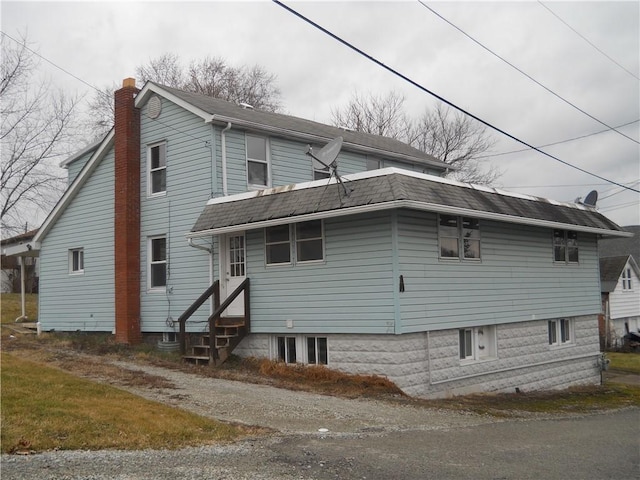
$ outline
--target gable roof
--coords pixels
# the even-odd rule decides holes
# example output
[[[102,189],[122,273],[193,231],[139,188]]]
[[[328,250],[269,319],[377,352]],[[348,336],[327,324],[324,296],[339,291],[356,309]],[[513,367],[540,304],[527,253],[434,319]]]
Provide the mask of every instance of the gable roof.
[[[345,186],[351,191],[348,196],[341,185],[337,184],[335,179],[323,180],[216,198],[209,201],[187,237],[197,237],[300,221],[396,208],[405,208],[481,218],[507,222],[573,230],[600,234],[629,235],[618,226],[591,207],[575,204],[567,204],[540,198],[500,191],[496,189],[466,184],[428,175],[392,168],[344,176]]]
[[[609,238],[601,239],[598,243],[598,252],[600,257],[627,256],[632,255],[636,263],[640,262],[640,225],[623,226],[624,230],[633,234],[633,237],[621,238]]]
[[[640,270],[637,264],[630,255],[624,255],[620,256],[599,258],[600,270],[601,292],[609,293],[614,291],[625,266],[629,263],[630,267],[634,270],[636,276],[640,277]]]
[[[395,158],[432,168],[440,171],[455,170],[455,168],[401,141],[386,137],[348,130],[289,115],[244,108],[228,101],[200,94],[183,91],[178,89],[157,84],[153,82],[147,82],[136,98],[136,107],[143,105],[153,93],[163,96],[204,119],[206,122],[229,123],[251,130],[274,134],[289,138],[295,138],[305,141],[324,143],[339,136],[344,138],[343,148],[372,154],[388,158]]]

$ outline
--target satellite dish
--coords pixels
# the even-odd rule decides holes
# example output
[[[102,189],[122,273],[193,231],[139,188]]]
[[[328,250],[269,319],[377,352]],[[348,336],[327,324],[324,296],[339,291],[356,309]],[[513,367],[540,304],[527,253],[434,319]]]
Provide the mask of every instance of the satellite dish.
[[[308,146],[307,153],[308,154],[328,168],[330,168],[336,159],[341,149],[343,141],[343,138],[340,136],[332,140],[319,151],[314,155],[310,146]]]
[[[595,207],[598,197],[598,193],[596,190],[592,190],[585,198],[581,203],[587,206],[590,206]]]
[[[343,136],[338,136],[331,141],[315,154],[314,155],[312,147],[308,145],[305,153],[316,160],[329,170],[331,176],[335,175],[337,181],[343,186],[346,196],[350,195],[351,191],[347,189],[342,180],[337,172],[337,164],[336,159],[342,147],[343,141]]]

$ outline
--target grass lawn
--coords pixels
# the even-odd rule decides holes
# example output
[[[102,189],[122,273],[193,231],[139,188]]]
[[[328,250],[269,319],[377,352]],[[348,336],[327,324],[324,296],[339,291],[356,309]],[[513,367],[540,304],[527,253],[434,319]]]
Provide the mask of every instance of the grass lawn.
[[[2,293],[0,297],[1,323],[13,323],[17,317],[21,316],[21,297],[20,293]],[[26,294],[26,312],[28,317],[28,321],[37,321],[38,313],[38,294]]]
[[[3,352],[1,358],[2,363],[1,378],[2,382],[1,401],[1,443],[3,452],[61,449],[141,449],[178,448],[191,445],[211,444],[230,441],[244,434],[241,429],[138,397],[122,390],[76,377],[63,371],[17,357]]]
[[[607,352],[606,357],[610,359],[610,367],[612,370],[623,371],[631,373],[640,374],[640,353],[634,352],[625,353],[615,352]]]

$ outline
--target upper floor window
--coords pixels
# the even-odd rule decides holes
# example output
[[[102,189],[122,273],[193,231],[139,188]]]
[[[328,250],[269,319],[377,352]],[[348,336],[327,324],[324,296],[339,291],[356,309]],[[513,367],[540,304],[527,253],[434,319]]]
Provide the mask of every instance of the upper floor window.
[[[578,263],[579,258],[578,249],[577,232],[561,230],[556,229],[554,232],[553,248],[554,247],[554,262],[574,263]]]
[[[455,258],[467,260],[476,260],[480,259],[480,241],[479,220],[474,218],[462,217],[441,214],[439,217],[439,236],[440,258]]]
[[[366,163],[366,168],[368,171],[372,170],[376,170],[381,168],[381,162],[379,158],[367,156]]]
[[[166,192],[166,144],[165,142],[148,146],[148,195],[154,195],[161,194]]]
[[[314,221],[302,222],[292,225],[281,225],[265,228],[265,239],[266,265],[287,264],[291,263],[292,253],[296,263],[300,263],[324,260],[324,239],[323,224],[321,220],[312,220]]]
[[[69,274],[77,274],[84,273],[84,248],[77,248],[75,249],[69,249]]]
[[[631,268],[624,268],[622,274],[622,284],[623,290],[632,290],[632,285]]]
[[[149,268],[148,272],[149,285],[149,289],[164,289],[166,287],[167,279],[167,259],[166,236],[159,236],[157,237],[150,237],[148,247],[148,260]]]
[[[247,180],[249,186],[269,187],[269,160],[268,143],[267,138],[250,135],[246,135]]]

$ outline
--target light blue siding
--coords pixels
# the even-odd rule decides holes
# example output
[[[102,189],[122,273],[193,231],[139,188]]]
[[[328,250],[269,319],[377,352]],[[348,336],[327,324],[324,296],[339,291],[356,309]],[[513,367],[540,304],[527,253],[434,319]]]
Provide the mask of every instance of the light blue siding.
[[[96,152],[93,150],[87,153],[74,161],[67,166],[68,184],[69,186],[73,182],[82,169],[92,156]]]
[[[325,220],[325,262],[314,264],[301,264],[293,266],[265,266],[263,230],[247,232],[248,263],[247,272],[251,280],[252,331],[256,333],[394,333],[394,305],[393,298],[391,220],[387,212],[381,214],[352,216]],[[293,321],[293,328],[286,328],[287,319]]]
[[[185,235],[192,227],[215,186],[213,182],[211,147],[211,125],[205,123],[202,119],[163,99],[162,112],[157,121],[141,114],[141,327],[143,332],[156,332],[173,331],[167,324],[168,319],[176,320],[210,284],[209,255],[188,245]],[[167,235],[167,290],[162,292],[148,291],[148,237]],[[166,195],[149,197],[147,193],[147,145],[162,141],[166,141]],[[205,320],[208,315],[208,308],[204,306],[192,319],[196,321]]]
[[[43,330],[76,331],[113,331],[114,325],[115,305],[114,280],[113,217],[114,163],[113,154],[109,153],[102,161],[94,173],[43,240],[40,255],[40,274],[39,317]],[[69,275],[68,251],[75,248],[84,248],[84,274]]]
[[[554,264],[552,254],[552,230],[481,220],[481,262],[441,260],[438,257],[437,218],[435,214],[401,211],[399,218],[399,250],[400,272],[404,277],[406,291],[400,294],[400,302],[403,332],[408,332],[479,325],[593,314],[600,311],[599,279],[597,273],[598,262],[595,235],[579,233],[579,247],[580,263],[576,265]]]

